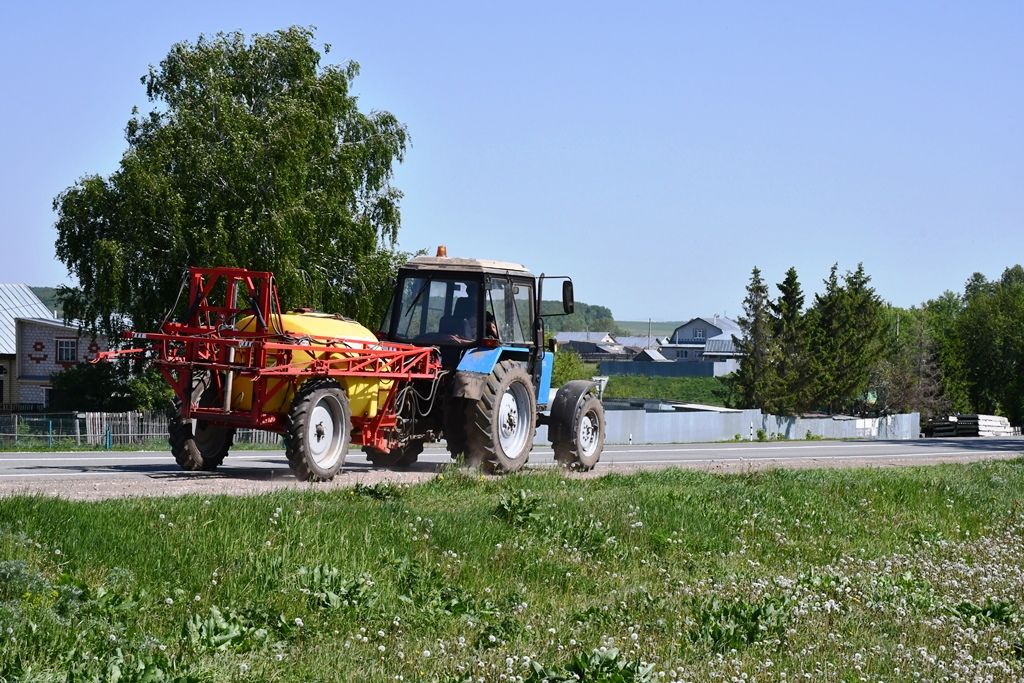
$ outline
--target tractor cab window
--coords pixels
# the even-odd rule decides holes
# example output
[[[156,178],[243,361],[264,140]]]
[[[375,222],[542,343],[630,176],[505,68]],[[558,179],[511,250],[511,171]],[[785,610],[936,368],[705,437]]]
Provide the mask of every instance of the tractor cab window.
[[[531,344],[531,330],[533,298],[533,289],[532,284],[507,278],[492,277],[486,284],[486,298],[484,305],[488,324],[492,316],[501,342],[515,344]]]
[[[434,276],[405,277],[395,307],[395,331],[390,337],[396,341],[431,344],[464,344],[476,342],[479,338],[479,281]]]

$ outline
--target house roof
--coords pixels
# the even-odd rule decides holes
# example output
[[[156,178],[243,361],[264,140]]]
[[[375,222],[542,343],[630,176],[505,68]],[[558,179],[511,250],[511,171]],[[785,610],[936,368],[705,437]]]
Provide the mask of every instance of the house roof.
[[[655,335],[650,337],[644,336],[615,336],[616,342],[624,346],[641,349],[646,348],[653,348],[658,346],[658,339]]]
[[[633,361],[667,362],[671,362],[656,349],[644,349],[634,357]]]
[[[563,344],[569,342],[611,343],[613,339],[609,332],[563,332],[555,333],[555,337],[558,343]]]
[[[678,330],[696,321],[702,321],[712,326],[721,330],[723,334],[734,334],[739,335],[741,331],[738,324],[730,318],[723,316],[714,316],[708,317],[700,316],[691,319],[681,325],[674,330],[672,336],[675,336]]]
[[[42,302],[32,291],[27,284],[20,283],[0,283],[0,354],[7,354],[12,355],[16,353],[16,343],[15,318],[24,317],[41,318],[53,320],[52,314]]]
[[[707,340],[705,347],[704,355],[737,355],[739,352],[734,343],[731,334],[721,334]]]
[[[37,324],[41,324],[53,327],[65,329],[77,333],[80,327],[74,320],[70,325],[61,320],[53,318],[40,318],[21,316],[17,316],[16,320]]]

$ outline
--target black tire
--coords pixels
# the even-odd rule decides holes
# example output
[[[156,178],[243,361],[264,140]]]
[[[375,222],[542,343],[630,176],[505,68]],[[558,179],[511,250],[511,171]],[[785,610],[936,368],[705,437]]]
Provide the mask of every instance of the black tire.
[[[185,420],[179,417],[174,417],[169,424],[169,441],[172,453],[178,465],[183,469],[189,471],[212,471],[221,465],[233,444],[234,428],[210,424],[204,420]]]
[[[571,435],[571,440],[552,442],[556,462],[575,470],[582,471],[592,470],[599,461],[604,445],[604,413],[602,404],[596,396],[589,394],[580,403],[573,418],[572,423],[563,433]]]
[[[351,413],[346,393],[336,381],[324,378],[307,380],[301,387],[294,398],[289,412],[285,434],[286,453],[291,469],[297,478],[304,481],[329,481],[343,468],[351,436]]]
[[[478,465],[485,470],[500,473],[516,472],[525,465],[532,449],[536,424],[536,398],[531,378],[521,363],[509,360],[498,362],[486,383],[480,400],[468,403],[466,416],[467,434],[466,465]]]
[[[424,444],[420,441],[413,441],[402,447],[394,449],[387,453],[374,447],[364,446],[362,450],[367,454],[368,461],[375,467],[400,468],[409,467],[417,461],[419,454],[423,452]]]
[[[168,426],[169,445],[176,462],[185,471],[212,471],[221,465],[233,444],[234,428],[218,425],[213,425],[204,420],[183,419],[180,414],[180,404],[176,401],[173,407]],[[217,403],[217,393],[212,384],[212,374],[207,371],[194,375],[192,382],[192,402],[207,408]]]
[[[464,398],[448,397],[443,404],[442,427],[446,448],[453,460],[465,459],[466,453],[466,424],[467,402]]]

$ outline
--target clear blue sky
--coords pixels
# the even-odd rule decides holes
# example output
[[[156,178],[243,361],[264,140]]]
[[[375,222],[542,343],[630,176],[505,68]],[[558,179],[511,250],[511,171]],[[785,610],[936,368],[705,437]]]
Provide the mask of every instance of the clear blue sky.
[[[408,126],[414,143],[395,181],[405,194],[400,244],[409,250],[447,243],[450,254],[519,260],[537,272],[574,274],[578,299],[610,306],[618,319],[677,319],[715,313],[738,314],[751,267],[759,264],[771,283],[780,281],[787,266],[796,266],[806,289],[814,291],[835,260],[846,270],[862,260],[882,297],[898,305],[911,305],[961,286],[974,270],[994,277],[1024,255],[1024,3],[1018,2],[546,3],[339,2],[3,3],[0,49],[0,236],[5,244],[0,280],[45,285],[66,281],[66,270],[54,259],[53,197],[83,174],[112,172],[125,148],[123,130],[132,106],[148,107],[139,77],[176,42],[223,30],[264,32],[294,24],[317,26],[317,40],[333,45],[330,61],[358,60],[363,70],[356,84],[363,107],[393,111]]]

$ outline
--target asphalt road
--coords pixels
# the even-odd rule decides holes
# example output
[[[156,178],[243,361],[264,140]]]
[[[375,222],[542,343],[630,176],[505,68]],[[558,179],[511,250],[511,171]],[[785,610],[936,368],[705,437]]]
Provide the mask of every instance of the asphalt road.
[[[234,451],[216,473],[181,472],[168,452],[0,452],[0,495],[15,493],[38,493],[88,499],[138,495],[245,493],[312,486],[327,488],[387,480],[410,482],[430,478],[450,460],[444,449],[430,448],[413,467],[403,471],[372,469],[361,452],[350,452],[343,474],[330,484],[308,485],[293,479],[282,451]],[[688,444],[613,446],[606,448],[595,474],[665,467],[687,467],[718,471],[739,471],[777,467],[829,467],[898,466],[1013,458],[1024,455],[1024,438],[926,439],[910,441],[882,441]],[[551,448],[542,447],[534,449],[529,466],[536,468],[554,465]]]

